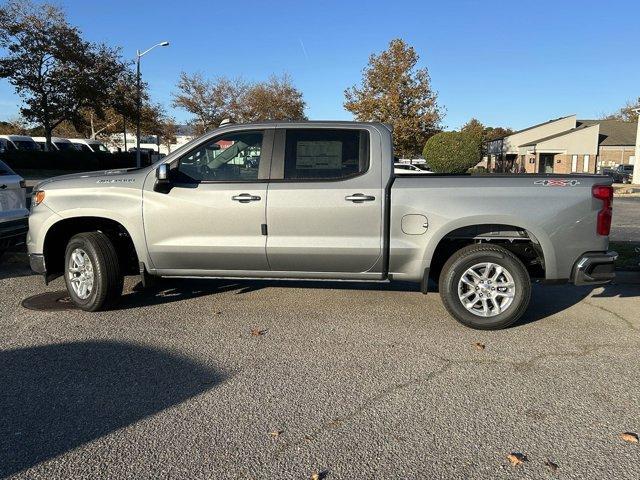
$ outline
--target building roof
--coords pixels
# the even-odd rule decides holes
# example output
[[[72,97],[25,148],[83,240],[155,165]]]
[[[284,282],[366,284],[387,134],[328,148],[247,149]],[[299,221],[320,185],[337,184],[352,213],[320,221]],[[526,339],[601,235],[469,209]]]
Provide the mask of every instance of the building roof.
[[[595,124],[583,125],[579,126],[575,128],[545,137],[531,141],[525,144],[519,145],[519,147],[534,146],[545,141],[556,138],[568,135],[574,133],[578,131],[583,130],[592,126],[597,125],[597,123],[593,123]]]
[[[628,122],[612,119],[604,120],[577,120],[578,125],[588,126],[600,124],[600,138],[599,145],[604,146],[636,146],[637,125],[636,122]]]
[[[574,116],[575,115],[568,115],[566,116],[560,117],[543,122],[511,133],[502,137],[499,137],[491,140],[491,142],[498,140],[517,134],[530,130],[546,125],[552,123]]]

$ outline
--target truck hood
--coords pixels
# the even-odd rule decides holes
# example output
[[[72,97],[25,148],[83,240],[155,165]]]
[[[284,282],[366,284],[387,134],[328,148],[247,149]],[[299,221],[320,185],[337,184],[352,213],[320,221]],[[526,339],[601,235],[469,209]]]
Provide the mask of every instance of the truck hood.
[[[82,187],[86,187],[90,184],[96,187],[118,184],[140,184],[142,178],[143,180],[147,173],[147,169],[128,168],[126,169],[118,169],[76,173],[58,176],[47,179],[41,182],[34,187],[34,191],[40,189],[50,189]]]

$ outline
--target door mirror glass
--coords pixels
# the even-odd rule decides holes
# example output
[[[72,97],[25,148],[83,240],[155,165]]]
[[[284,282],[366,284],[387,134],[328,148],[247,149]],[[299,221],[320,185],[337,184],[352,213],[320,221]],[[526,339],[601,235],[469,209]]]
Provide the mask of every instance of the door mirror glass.
[[[156,170],[156,179],[157,177],[158,182],[168,182],[169,178],[169,168],[168,164],[164,163],[160,165],[159,165],[157,169]]]

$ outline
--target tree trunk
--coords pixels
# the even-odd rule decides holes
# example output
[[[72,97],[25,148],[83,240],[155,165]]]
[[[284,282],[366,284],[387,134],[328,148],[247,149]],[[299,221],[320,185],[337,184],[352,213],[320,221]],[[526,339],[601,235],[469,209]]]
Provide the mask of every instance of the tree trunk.
[[[53,150],[52,147],[52,139],[51,141],[52,136],[52,132],[53,128],[49,125],[45,125],[44,127],[45,131],[45,136],[46,140],[45,145],[45,151],[49,152]]]

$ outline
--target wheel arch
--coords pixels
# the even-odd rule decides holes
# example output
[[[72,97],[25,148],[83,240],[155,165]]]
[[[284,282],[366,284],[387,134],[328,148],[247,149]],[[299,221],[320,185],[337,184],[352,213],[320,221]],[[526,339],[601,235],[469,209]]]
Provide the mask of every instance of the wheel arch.
[[[46,276],[47,283],[61,275],[64,269],[64,258],[66,246],[70,239],[77,234],[85,232],[99,231],[105,233],[115,246],[118,254],[118,259],[125,273],[139,273],[140,250],[127,228],[121,222],[107,217],[86,215],[61,218],[49,227],[44,237],[42,250],[47,271]]]
[[[454,252],[468,245],[479,243],[492,243],[500,245],[511,251],[528,266],[533,277],[555,278],[556,264],[554,252],[551,242],[546,234],[538,228],[508,219],[502,219],[494,221],[465,219],[446,226],[437,231],[432,237],[424,252],[423,263],[424,267],[436,281],[443,265]],[[535,261],[539,262],[539,268],[535,268]]]

